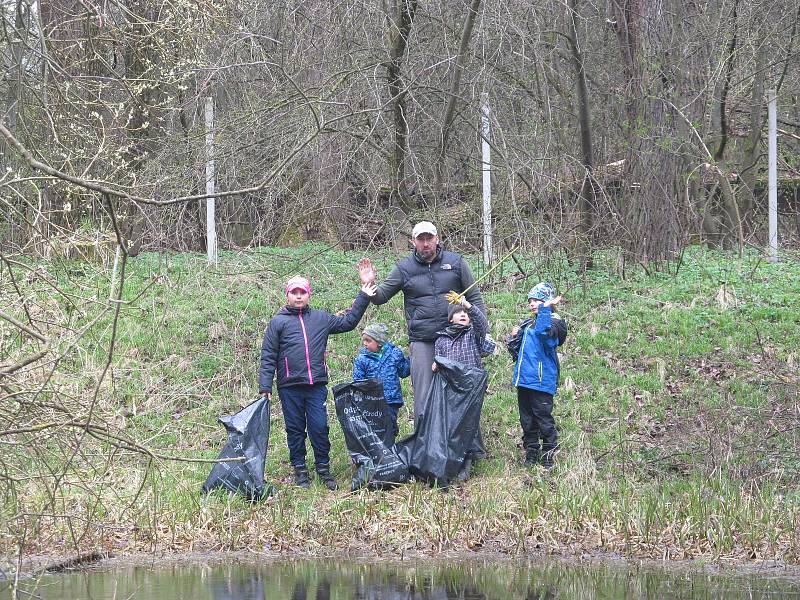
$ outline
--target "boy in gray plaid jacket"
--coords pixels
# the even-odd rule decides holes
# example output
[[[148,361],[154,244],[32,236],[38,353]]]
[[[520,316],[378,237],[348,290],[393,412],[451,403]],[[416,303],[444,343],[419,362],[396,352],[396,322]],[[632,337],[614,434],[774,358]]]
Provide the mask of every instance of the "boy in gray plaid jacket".
[[[483,368],[482,356],[490,354],[494,349],[494,344],[486,339],[488,327],[488,320],[481,310],[471,304],[462,295],[460,304],[452,305],[449,309],[448,319],[450,323],[446,329],[437,332],[438,337],[435,342],[435,354],[461,363],[468,366]],[[432,367],[436,372],[436,363]]]
[[[461,363],[467,366],[483,369],[483,362],[482,357],[491,354],[494,349],[495,344],[486,338],[488,327],[488,320],[481,310],[471,304],[462,296],[459,304],[454,305],[449,308],[449,324],[447,328],[438,332],[439,337],[435,340],[435,355],[444,357]],[[479,428],[472,448],[465,458],[464,465],[457,478],[462,481],[469,477],[473,462],[486,456],[480,428]],[[435,361],[432,365],[433,372],[437,370],[437,365]]]

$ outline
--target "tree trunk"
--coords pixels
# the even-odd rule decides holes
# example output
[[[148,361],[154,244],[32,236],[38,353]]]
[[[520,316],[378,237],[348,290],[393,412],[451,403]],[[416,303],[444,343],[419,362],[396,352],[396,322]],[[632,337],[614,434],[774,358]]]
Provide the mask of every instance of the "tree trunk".
[[[735,0],[731,12],[731,36],[723,56],[724,74],[716,92],[712,97],[710,146],[712,151],[709,165],[721,166],[723,172],[727,173],[725,166],[725,154],[729,137],[728,133],[727,104],[738,44],[738,0]],[[704,240],[711,245],[721,247],[725,244],[725,238],[731,227],[729,211],[724,208],[731,205],[731,198],[727,190],[722,190],[716,175],[712,181],[706,181],[706,197],[698,203]]]
[[[593,173],[594,169],[593,147],[588,89],[584,62],[578,41],[576,20],[578,4],[578,0],[569,0],[567,17],[572,64],[575,71],[576,92],[578,103],[578,114],[581,144],[582,164],[585,170],[579,195],[580,203],[580,229],[578,234],[579,252],[582,269],[591,268],[590,241],[593,224],[593,216],[595,208],[595,195],[596,187]]]
[[[623,192],[622,219],[626,229],[627,250],[642,264],[669,259],[678,247],[680,231],[676,205],[676,184],[679,180],[680,165],[677,154],[671,147],[677,137],[675,118],[671,108],[665,101],[674,91],[674,78],[667,49],[658,41],[669,38],[671,25],[667,17],[673,7],[658,3],[649,4],[634,0],[617,0],[612,5],[615,11],[617,35],[623,59],[623,73],[626,78],[626,105],[627,121],[624,125],[624,133],[629,141],[629,150],[626,157]]]
[[[390,205],[399,208],[405,216],[411,208],[407,191],[408,187],[406,172],[406,159],[408,152],[408,126],[406,102],[407,98],[405,85],[402,78],[401,65],[407,51],[408,41],[417,7],[417,0],[398,0],[395,14],[391,19],[390,48],[390,60],[386,65],[388,86],[393,118],[393,148],[390,154]]]
[[[5,120],[8,128],[12,134],[18,135],[18,126],[21,109],[23,82],[25,51],[27,44],[29,27],[30,7],[21,0],[16,0],[14,10],[14,27],[9,30],[5,19],[2,19],[5,40],[8,45],[8,61],[6,69],[8,84],[6,100]],[[33,237],[30,226],[24,223],[29,221],[26,217],[19,221],[11,220],[10,236],[12,243],[21,245]],[[8,147],[4,138],[0,138],[0,166],[4,170],[11,167],[11,161],[8,155]],[[20,214],[25,216],[28,212],[28,204],[16,201]]]
[[[2,19],[4,37],[8,47],[8,62],[6,68],[8,84],[6,99],[5,119],[8,129],[17,136],[17,125],[20,107],[22,85],[24,49],[27,29],[26,23],[30,10],[22,0],[16,0],[14,11],[14,26],[9,30],[6,20]],[[8,161],[5,140],[0,140],[0,160],[3,167],[8,166]]]
[[[435,164],[435,176],[434,189],[436,198],[441,195],[444,178],[445,164],[445,156],[453,122],[460,89],[460,83],[475,21],[482,0],[472,0],[463,25],[459,48],[457,54],[447,102],[442,119],[442,130],[438,155]]]
[[[758,171],[757,165],[760,154],[762,130],[764,119],[764,91],[767,51],[766,44],[756,50],[756,58],[750,109],[750,130],[744,146],[740,167],[740,177],[744,188],[739,196],[739,213],[745,224],[753,206],[755,195],[755,188]]]

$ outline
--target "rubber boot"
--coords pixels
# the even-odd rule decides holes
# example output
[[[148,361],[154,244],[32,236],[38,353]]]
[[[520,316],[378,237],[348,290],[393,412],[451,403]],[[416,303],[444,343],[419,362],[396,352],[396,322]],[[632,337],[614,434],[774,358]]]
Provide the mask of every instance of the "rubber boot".
[[[473,460],[471,457],[466,457],[464,461],[463,465],[457,476],[457,479],[462,482],[467,480],[470,476]]]
[[[327,489],[332,491],[337,489],[337,484],[335,480],[330,473],[330,469],[328,464],[322,464],[316,463],[316,471],[319,478],[322,482],[327,488]]]
[[[294,483],[299,487],[306,489],[310,488],[311,485],[308,468],[304,467],[294,467]]]
[[[526,451],[526,457],[523,465],[527,468],[533,468],[539,463],[540,459],[540,453],[539,449],[531,449]]]
[[[548,449],[542,453],[542,466],[547,470],[552,470],[554,466],[554,461],[555,449]]]

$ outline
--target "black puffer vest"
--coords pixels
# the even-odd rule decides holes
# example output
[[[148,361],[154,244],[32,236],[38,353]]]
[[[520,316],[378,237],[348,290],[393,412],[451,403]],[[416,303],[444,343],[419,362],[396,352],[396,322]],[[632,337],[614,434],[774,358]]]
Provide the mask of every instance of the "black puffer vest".
[[[404,296],[404,307],[410,341],[420,341],[433,342],[437,337],[437,332],[448,326],[448,303],[444,295],[451,291],[462,292],[464,287],[462,283],[462,256],[456,253],[440,249],[431,263],[425,263],[414,252],[396,265],[403,275],[402,289]]]

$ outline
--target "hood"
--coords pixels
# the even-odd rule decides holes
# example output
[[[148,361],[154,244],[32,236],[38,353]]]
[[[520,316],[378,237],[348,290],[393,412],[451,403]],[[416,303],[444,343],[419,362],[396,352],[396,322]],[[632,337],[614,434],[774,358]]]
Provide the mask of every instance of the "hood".
[[[310,308],[308,305],[300,309],[286,305],[277,313],[280,315],[291,315],[295,316],[301,314],[305,314],[309,312]]]

